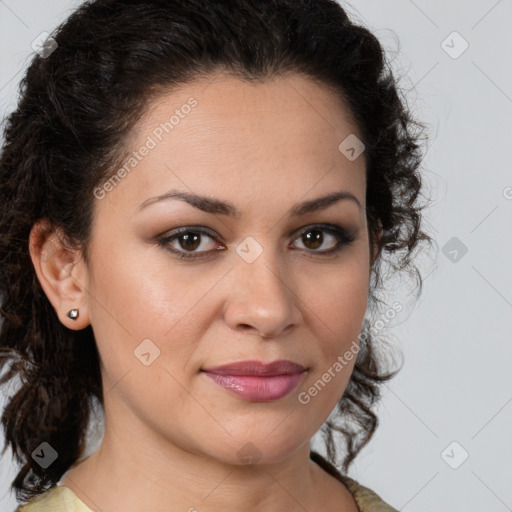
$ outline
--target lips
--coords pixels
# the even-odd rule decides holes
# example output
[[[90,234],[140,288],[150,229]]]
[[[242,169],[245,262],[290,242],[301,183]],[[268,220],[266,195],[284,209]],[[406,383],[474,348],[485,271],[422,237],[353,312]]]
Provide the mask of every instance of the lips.
[[[306,368],[299,364],[288,360],[278,360],[267,364],[257,361],[245,361],[232,363],[212,368],[205,368],[204,371],[220,375],[241,375],[264,376],[288,375],[305,372]]]
[[[284,397],[296,388],[306,373],[306,368],[299,364],[288,360],[281,360],[266,364],[256,361],[246,361],[228,364],[212,368],[206,368],[202,370],[211,380],[229,392],[248,401],[265,402],[277,400]]]

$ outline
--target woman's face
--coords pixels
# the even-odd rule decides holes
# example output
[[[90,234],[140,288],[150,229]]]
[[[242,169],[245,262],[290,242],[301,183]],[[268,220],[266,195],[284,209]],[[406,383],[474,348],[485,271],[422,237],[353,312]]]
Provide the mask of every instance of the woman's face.
[[[309,442],[341,398],[355,363],[355,349],[366,309],[369,285],[370,258],[365,209],[366,187],[364,153],[357,157],[359,132],[336,97],[324,87],[296,74],[253,86],[225,75],[195,81],[155,101],[129,140],[130,159],[115,180],[96,189],[90,260],[86,282],[86,309],[100,353],[105,396],[106,428],[122,429],[135,439],[157,441],[162,450],[172,446],[234,464],[259,459],[261,463],[278,462]],[[307,369],[302,373],[280,377],[234,376],[241,370],[231,369],[222,377],[203,371],[231,363],[247,361],[270,362],[287,359]],[[315,201],[339,191],[348,194],[345,199]],[[355,239],[344,242],[343,233]]]

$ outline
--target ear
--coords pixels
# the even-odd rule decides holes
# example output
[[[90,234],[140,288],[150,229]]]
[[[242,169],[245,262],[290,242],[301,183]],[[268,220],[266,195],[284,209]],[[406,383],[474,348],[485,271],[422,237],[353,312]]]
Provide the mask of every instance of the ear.
[[[88,326],[90,322],[87,306],[87,291],[88,275],[86,266],[79,251],[69,249],[65,244],[60,234],[47,219],[41,219],[34,224],[30,233],[29,242],[30,255],[39,281],[47,297],[53,306],[62,324],[73,330],[80,330]],[[68,311],[74,308],[79,309],[79,315],[77,319],[72,319],[67,316]]]

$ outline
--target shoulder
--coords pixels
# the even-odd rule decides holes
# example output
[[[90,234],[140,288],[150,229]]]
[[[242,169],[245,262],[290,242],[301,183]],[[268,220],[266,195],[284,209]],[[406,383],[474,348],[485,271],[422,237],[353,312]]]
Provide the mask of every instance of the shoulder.
[[[361,512],[399,512],[383,500],[380,496],[370,489],[363,486],[354,480],[345,475],[342,475],[343,480],[348,489],[352,493]]]
[[[356,502],[360,512],[399,512],[394,508],[384,501],[380,496],[370,489],[362,485],[355,480],[343,474],[331,463],[317,452],[311,451],[310,454],[311,459],[321,466],[325,471],[335,477],[345,485],[354,498]]]
[[[31,498],[27,503],[18,507],[14,512],[92,512],[69,488],[62,486],[54,486],[36,497]]]

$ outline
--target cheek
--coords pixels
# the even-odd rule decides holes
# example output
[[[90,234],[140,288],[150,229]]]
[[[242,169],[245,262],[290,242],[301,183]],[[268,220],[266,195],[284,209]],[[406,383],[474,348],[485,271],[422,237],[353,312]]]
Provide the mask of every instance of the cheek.
[[[369,271],[365,264],[364,257],[355,257],[331,272],[318,282],[314,293],[309,297],[305,311],[309,311],[307,321],[312,327],[312,333],[317,343],[317,362],[313,373],[303,389],[309,394],[310,389],[312,394],[318,393],[317,405],[324,404],[328,409],[334,406],[341,396],[352,374],[359,348],[359,338],[367,306],[369,286]],[[317,383],[315,390],[310,388]]]
[[[106,393],[115,388],[115,393],[110,394],[111,407],[118,403],[114,396],[123,396],[123,404],[128,404],[142,418],[147,413],[145,420],[149,423],[158,416],[157,411],[172,410],[177,407],[184,411],[187,406],[186,396],[181,383],[186,381],[184,369],[196,345],[189,340],[198,338],[191,332],[187,334],[187,330],[190,326],[186,319],[187,309],[192,309],[180,295],[180,283],[167,283],[162,279],[156,279],[151,269],[126,258],[115,265],[106,265],[97,275],[98,287],[97,300],[93,308],[93,328],[102,365],[102,372]]]
[[[324,286],[308,303],[310,311],[306,320],[312,327],[312,333],[317,344],[315,352],[315,364],[311,374],[302,387],[298,395],[298,400],[316,420],[315,428],[319,429],[342,396],[352,375],[359,349],[361,328],[366,310],[369,281],[364,270],[353,270],[352,272],[339,272],[336,277],[325,281]]]
[[[132,341],[152,336],[160,339],[168,337],[169,333],[192,308],[197,301],[198,289],[203,281],[196,281],[191,286],[191,280],[186,278],[187,274],[166,264],[165,259],[152,257],[152,253],[157,254],[160,249],[154,247],[141,249],[127,244],[125,250],[111,251],[108,256],[99,256],[97,260],[101,262],[95,274],[95,294],[98,298],[99,306],[94,309],[116,331],[128,332]]]
[[[323,321],[327,330],[333,337],[338,333],[350,333],[361,328],[367,306],[369,287],[369,269],[364,263],[364,258],[358,261],[356,257],[332,269],[332,272],[325,272],[317,275],[314,287],[314,292],[309,294],[302,294],[307,297],[306,304],[317,316],[319,321]]]
[[[177,265],[172,265],[162,258],[150,257],[135,248],[111,250],[108,255],[96,255],[96,261],[100,262],[95,269],[92,287],[91,320],[100,355],[110,380],[117,383],[129,370],[131,379],[137,377],[151,382],[152,389],[159,389],[159,379],[168,380],[169,374],[159,376],[153,369],[165,365],[181,382],[185,367],[201,338],[201,329],[205,329],[206,317],[199,322],[193,320],[193,316],[197,319],[198,311],[197,306],[201,304],[204,317],[204,305],[201,301],[215,285],[219,276],[200,273],[183,272]],[[149,367],[145,367],[140,358],[153,361]],[[159,249],[154,247],[144,251],[157,253]]]

